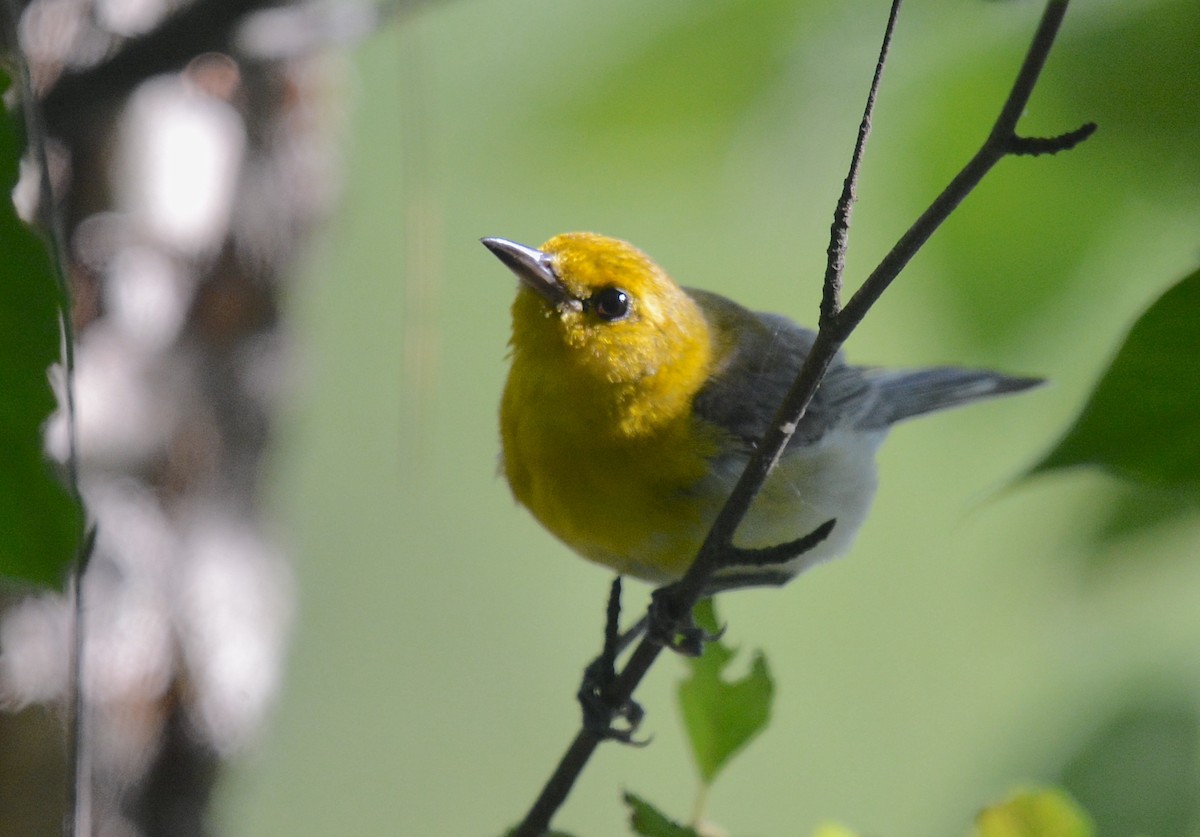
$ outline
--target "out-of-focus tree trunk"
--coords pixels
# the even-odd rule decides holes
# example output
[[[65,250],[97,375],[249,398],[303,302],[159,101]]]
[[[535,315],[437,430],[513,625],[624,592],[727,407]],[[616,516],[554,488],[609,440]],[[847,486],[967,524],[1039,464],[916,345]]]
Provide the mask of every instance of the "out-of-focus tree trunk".
[[[338,126],[337,63],[320,48],[329,35],[368,24],[350,8],[320,10],[259,0],[31,0],[22,10],[17,31],[44,111],[55,194],[65,226],[77,340],[76,388],[81,489],[99,536],[85,581],[84,748],[92,773],[81,794],[92,806],[91,834],[193,836],[206,833],[206,807],[222,763],[253,739],[278,691],[293,600],[290,565],[261,513],[262,466],[277,408],[288,387],[290,362],[279,302],[307,236],[329,207],[336,186],[330,156]],[[0,701],[14,711],[0,716],[0,836],[54,833],[64,818],[66,772],[62,704],[67,676],[69,608],[61,596],[7,597],[0,618]],[[61,414],[47,426],[47,449],[62,458],[67,441]],[[35,172],[17,190],[27,215],[39,199]]]

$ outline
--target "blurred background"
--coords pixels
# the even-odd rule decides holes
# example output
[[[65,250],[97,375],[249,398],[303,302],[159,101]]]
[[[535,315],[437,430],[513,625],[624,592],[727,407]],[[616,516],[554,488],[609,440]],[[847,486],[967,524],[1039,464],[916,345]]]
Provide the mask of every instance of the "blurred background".
[[[126,526],[101,526],[93,608],[109,674],[92,689],[111,741],[94,745],[117,764],[97,795],[115,811],[106,834],[499,834],[523,814],[578,726],[577,677],[599,647],[608,575],[570,555],[514,504],[497,472],[497,417],[514,280],[476,240],[492,234],[536,245],[559,231],[590,229],[633,240],[680,281],[814,324],[832,208],[841,187],[885,19],[885,4],[834,0],[611,0],[588,4],[463,0],[384,9],[216,3],[170,41],[155,36],[192,5],[42,0],[27,9],[22,27],[68,190],[81,386],[117,386],[107,427],[80,401],[85,494]],[[780,590],[732,593],[719,602],[730,645],[766,650],[778,689],[773,724],[724,774],[709,799],[708,816],[737,834],[804,834],[826,819],[890,837],[962,833],[980,805],[1023,783],[1061,782],[1097,817],[1102,835],[1200,836],[1200,517],[1193,506],[1087,471],[1019,478],[1064,433],[1134,318],[1195,265],[1200,251],[1200,7],[1192,0],[1089,0],[1073,6],[1020,129],[1044,136],[1099,122],[1094,138],[1061,157],[1004,160],[936,235],[847,345],[856,363],[977,365],[1051,378],[1050,388],[901,426],[883,448],[877,505],[852,554]],[[846,275],[858,282],[976,148],[997,114],[1042,10],[1039,3],[912,0],[901,16],[862,173]],[[0,791],[0,834],[55,833],[61,780],[53,666],[37,677],[60,617],[51,599],[9,596],[2,673],[11,713],[0,733]],[[640,690],[651,747],[601,749],[555,824],[582,836],[626,833],[619,792],[630,788],[683,819],[697,785],[672,701],[683,664],[664,658]],[[124,73],[96,71],[157,38],[176,46]],[[82,15],[93,27],[71,43],[84,57],[44,52]],[[626,605],[633,615],[648,591],[633,584]]]

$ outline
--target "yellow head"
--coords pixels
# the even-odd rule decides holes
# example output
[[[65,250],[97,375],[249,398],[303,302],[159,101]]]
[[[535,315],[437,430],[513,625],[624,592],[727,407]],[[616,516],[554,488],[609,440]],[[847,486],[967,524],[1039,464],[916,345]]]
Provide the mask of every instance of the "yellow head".
[[[626,242],[592,233],[568,233],[552,238],[536,250],[502,239],[490,238],[483,241],[522,281],[512,308],[513,369],[509,380],[528,398],[537,393],[548,405],[561,398],[561,406],[593,419],[604,428],[626,436],[645,435],[689,413],[692,397],[708,377],[712,350],[709,328],[700,306],[644,253]]]

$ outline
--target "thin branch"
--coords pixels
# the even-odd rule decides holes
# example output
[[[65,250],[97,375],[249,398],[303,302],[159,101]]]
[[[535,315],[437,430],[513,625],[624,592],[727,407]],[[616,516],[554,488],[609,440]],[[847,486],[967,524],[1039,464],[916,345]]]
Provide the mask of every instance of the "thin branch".
[[[1096,122],[1089,122],[1074,130],[1049,138],[1027,137],[1014,137],[1009,153],[1016,156],[1038,156],[1046,154],[1053,154],[1071,149],[1091,136],[1097,128]]]
[[[844,181],[842,193],[836,205],[827,252],[827,262],[820,313],[820,326],[836,317],[842,307],[840,299],[852,209],[857,197],[856,190],[859,170],[866,142],[869,136],[876,99],[902,0],[893,0],[890,10],[881,47],[858,132],[849,171]]]
[[[837,351],[920,247],[978,184],[996,162],[1008,155],[1030,154],[1030,141],[1016,135],[1016,124],[1029,99],[1063,19],[1069,0],[1049,0],[1032,42],[1001,113],[985,143],[883,259],[843,309],[837,310],[838,288],[827,284],[839,280],[842,266],[830,263],[823,298],[823,315],[818,334],[801,369],[762,440],[708,534],[693,565],[679,582],[670,588],[668,604],[673,615],[684,618],[704,591],[712,574],[731,550],[733,535],[766,478],[785,449]],[[510,833],[510,837],[538,837],[544,833],[600,740],[599,734],[584,729],[579,732],[521,824]],[[662,645],[647,637],[638,644],[609,692],[614,706],[625,704],[662,650]],[[1095,126],[1086,126],[1052,140],[1036,140],[1037,154],[1068,149],[1091,133]],[[860,153],[858,147],[839,209],[848,224],[849,206],[853,199],[853,183]],[[839,219],[835,219],[829,256],[832,262],[844,255],[845,231],[839,232]],[[866,123],[871,109],[868,103]]]
[[[67,757],[70,772],[67,783],[66,816],[63,823],[65,837],[81,837],[92,833],[92,761],[87,739],[87,705],[84,684],[86,629],[83,587],[85,571],[94,549],[97,532],[96,526],[87,528],[83,542],[72,568],[69,590],[72,606],[71,617],[71,652],[69,656]]]

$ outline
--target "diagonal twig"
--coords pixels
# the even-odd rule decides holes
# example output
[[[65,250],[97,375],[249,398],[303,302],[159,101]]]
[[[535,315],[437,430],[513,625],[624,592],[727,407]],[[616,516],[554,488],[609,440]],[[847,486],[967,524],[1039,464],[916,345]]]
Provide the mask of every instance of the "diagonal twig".
[[[841,292],[852,209],[857,197],[856,191],[859,171],[866,141],[869,136],[876,99],[902,0],[895,0],[891,6],[885,32],[858,132],[848,173],[844,181],[843,190],[836,205],[827,252],[827,264],[824,279],[819,325],[836,318],[841,308]]]

